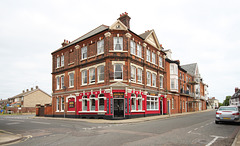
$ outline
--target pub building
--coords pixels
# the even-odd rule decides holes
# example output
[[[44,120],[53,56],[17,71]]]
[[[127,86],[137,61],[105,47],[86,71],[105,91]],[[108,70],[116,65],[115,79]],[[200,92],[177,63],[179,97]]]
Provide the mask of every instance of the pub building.
[[[139,35],[130,30],[130,18],[125,11],[111,26],[101,25],[84,35],[71,42],[66,40],[62,43],[62,47],[52,53],[52,88],[53,92],[52,97],[52,116],[57,117],[93,118],[114,119],[141,117],[155,115],[167,114],[167,104],[165,88],[167,82],[164,77],[166,72],[165,69],[165,58],[166,54],[158,40],[154,30],[149,30]]]

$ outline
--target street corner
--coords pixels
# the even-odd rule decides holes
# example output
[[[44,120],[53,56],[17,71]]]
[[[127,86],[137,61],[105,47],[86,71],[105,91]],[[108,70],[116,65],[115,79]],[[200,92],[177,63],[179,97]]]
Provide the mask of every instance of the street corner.
[[[22,139],[23,138],[22,135],[18,134],[13,134],[13,133],[2,130],[0,130],[0,145],[8,144],[11,143],[16,142]]]

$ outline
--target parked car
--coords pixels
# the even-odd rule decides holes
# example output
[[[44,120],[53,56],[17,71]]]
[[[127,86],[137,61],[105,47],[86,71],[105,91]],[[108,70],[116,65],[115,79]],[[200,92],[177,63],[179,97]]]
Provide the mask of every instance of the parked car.
[[[240,122],[240,119],[239,110],[237,106],[221,106],[216,112],[216,116],[215,123],[218,124],[220,122]]]

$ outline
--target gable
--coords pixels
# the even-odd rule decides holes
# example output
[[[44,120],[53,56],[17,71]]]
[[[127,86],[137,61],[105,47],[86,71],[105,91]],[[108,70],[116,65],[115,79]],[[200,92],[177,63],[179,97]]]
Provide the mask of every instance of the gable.
[[[160,45],[157,38],[155,33],[153,29],[150,34],[146,37],[145,41],[155,47],[160,50]]]
[[[128,28],[119,20],[118,20],[110,26],[110,29],[115,30],[128,30]]]

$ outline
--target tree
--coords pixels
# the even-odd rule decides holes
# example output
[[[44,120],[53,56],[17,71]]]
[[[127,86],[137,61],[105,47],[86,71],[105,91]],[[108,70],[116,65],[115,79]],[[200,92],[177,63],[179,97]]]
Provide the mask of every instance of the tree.
[[[231,97],[232,96],[226,96],[226,98],[223,103],[224,106],[228,106],[229,105],[229,101]]]

